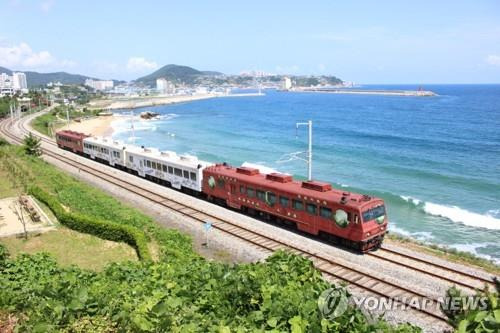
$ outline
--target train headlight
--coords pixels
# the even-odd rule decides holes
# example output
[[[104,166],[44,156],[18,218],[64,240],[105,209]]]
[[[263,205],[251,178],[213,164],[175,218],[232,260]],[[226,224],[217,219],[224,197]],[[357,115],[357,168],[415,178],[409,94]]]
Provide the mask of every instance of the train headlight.
[[[365,235],[368,237],[372,234],[369,232]]]

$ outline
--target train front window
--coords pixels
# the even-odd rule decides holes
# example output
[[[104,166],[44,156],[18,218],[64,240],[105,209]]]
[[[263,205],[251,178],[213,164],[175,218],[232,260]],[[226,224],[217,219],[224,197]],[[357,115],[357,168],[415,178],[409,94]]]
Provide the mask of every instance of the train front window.
[[[376,219],[381,218],[379,217],[385,216],[386,213],[384,204],[379,206],[375,207],[366,211],[365,211],[362,213],[363,221],[366,222]]]

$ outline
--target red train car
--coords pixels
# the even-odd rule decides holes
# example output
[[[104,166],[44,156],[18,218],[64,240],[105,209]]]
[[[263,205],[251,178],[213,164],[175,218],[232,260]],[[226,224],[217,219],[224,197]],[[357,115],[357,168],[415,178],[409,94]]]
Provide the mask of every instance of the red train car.
[[[63,130],[56,133],[56,140],[58,147],[67,150],[74,152],[74,153],[83,154],[83,139],[89,136],[78,132],[67,130]]]
[[[236,168],[223,164],[217,164],[206,168],[203,172],[203,180],[202,189],[210,200],[226,204],[230,207],[247,212],[254,213],[279,222],[295,224],[297,229],[336,242],[363,252],[379,247],[385,235],[388,221],[383,200],[378,198],[333,189],[330,184],[316,181],[296,181],[289,175],[276,173],[266,174],[261,174],[258,169],[243,167]]]

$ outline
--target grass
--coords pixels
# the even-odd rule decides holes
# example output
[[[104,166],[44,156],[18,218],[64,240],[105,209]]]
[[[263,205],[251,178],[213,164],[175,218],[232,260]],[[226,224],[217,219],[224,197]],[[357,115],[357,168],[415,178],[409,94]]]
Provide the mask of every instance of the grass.
[[[98,271],[102,270],[107,264],[114,262],[137,261],[138,259],[134,249],[126,244],[103,240],[97,237],[85,234],[79,233],[63,227],[60,227],[56,230],[29,237],[28,240],[15,237],[8,237],[0,239],[0,243],[6,246],[12,257],[16,256],[20,253],[27,253],[32,254],[40,252],[47,252],[54,256],[60,265],[65,266],[76,265],[82,268]]]
[[[64,125],[67,118],[66,110],[69,109],[69,116],[70,120],[78,118],[95,116],[102,110],[91,110],[77,111],[73,108],[68,106],[58,106],[50,112],[43,115],[37,117],[31,121],[31,126],[39,132],[48,136],[52,135],[51,130],[55,131],[60,127]]]
[[[191,258],[200,257],[193,251],[191,238],[175,230],[166,229],[156,224],[151,217],[143,214],[133,207],[124,204],[95,187],[90,186],[59,170],[41,159],[26,156],[19,146],[0,146],[0,170],[12,183],[11,187],[25,190],[30,186],[35,185],[56,198],[59,203],[73,212],[102,219],[119,224],[134,226],[144,232],[149,242],[149,247],[153,249],[154,259],[161,260],[166,257],[175,258]]]
[[[10,177],[9,173],[4,171],[0,168],[0,199],[11,197],[19,195],[20,191],[20,189],[13,186],[11,180],[8,178]]]
[[[500,275],[500,265],[497,264],[491,261],[474,255],[468,252],[459,251],[455,249],[432,244],[426,244],[414,239],[409,238],[398,234],[390,233],[387,240],[409,248],[445,259],[446,260],[482,269],[496,275]]]

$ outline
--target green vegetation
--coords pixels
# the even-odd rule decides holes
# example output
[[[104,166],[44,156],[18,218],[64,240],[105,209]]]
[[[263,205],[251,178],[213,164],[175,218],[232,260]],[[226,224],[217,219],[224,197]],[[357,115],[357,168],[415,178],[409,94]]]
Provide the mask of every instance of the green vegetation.
[[[8,116],[10,112],[10,105],[13,99],[12,97],[7,96],[5,97],[0,97],[0,118],[3,117]]]
[[[23,148],[25,152],[27,155],[36,156],[40,156],[42,152],[41,149],[41,141],[40,139],[36,137],[30,132],[24,139],[23,142],[24,143]]]
[[[38,197],[48,204],[60,218],[73,219],[70,223],[88,223],[99,221],[141,230],[158,251],[156,261],[146,260],[131,262],[111,263],[98,272],[74,266],[66,267],[47,254],[18,254],[15,258],[0,254],[0,314],[20,331],[35,332],[155,332],[162,331],[185,332],[251,332],[260,331],[325,332],[371,332],[375,331],[402,332],[418,332],[418,328],[407,325],[392,327],[382,320],[368,321],[361,311],[351,307],[341,316],[332,321],[322,318],[317,306],[318,295],[330,286],[307,259],[279,251],[262,263],[231,265],[205,260],[193,251],[191,240],[177,231],[161,228],[150,218],[95,189],[57,170],[42,160],[28,156],[17,146],[0,146],[0,172],[9,174],[13,186],[25,189],[39,189]],[[6,252],[0,244],[0,253]],[[91,255],[85,251],[82,256]]]
[[[137,261],[138,259],[134,249],[125,244],[103,240],[97,237],[73,231],[64,227],[58,227],[56,230],[47,232],[31,237],[27,240],[16,237],[1,238],[0,242],[4,245],[13,258],[23,253],[29,253],[34,254],[40,252],[45,252],[51,254],[61,266],[66,267],[72,265],[76,265],[81,268],[99,271],[109,264],[114,262]],[[2,256],[0,252],[0,261]]]
[[[136,82],[155,87],[156,83],[156,79],[161,78],[165,78],[171,81],[178,83],[192,83],[200,76],[212,76],[221,75],[222,73],[207,71],[200,71],[190,67],[186,66],[182,66],[171,64],[165,66],[146,76],[139,78],[135,80]]]
[[[471,253],[457,250],[456,249],[439,245],[424,243],[414,239],[394,233],[390,233],[386,236],[390,240],[398,243],[401,245],[411,247],[419,251],[423,251],[436,256],[452,261],[463,264],[475,266],[500,276],[500,266],[493,261],[484,258],[478,257]]]
[[[478,292],[474,297],[474,302],[463,295],[459,289],[453,287],[448,290],[446,296],[451,300],[457,300],[455,305],[452,301],[442,306],[443,311],[448,318],[451,325],[456,328],[458,333],[475,332],[500,332],[500,282],[496,279],[496,290],[492,292],[488,290]],[[482,307],[471,308],[472,304],[480,305]]]
[[[119,224],[96,217],[79,213],[69,212],[63,208],[56,198],[36,186],[29,187],[29,193],[48,206],[55,215],[60,223],[71,229],[81,232],[95,235],[103,239],[126,243],[135,248],[140,259],[145,260],[151,260],[146,238],[143,232],[134,226]]]
[[[102,110],[89,110],[86,108],[81,109],[83,110],[78,110],[73,107],[69,106],[58,106],[54,108],[54,109],[47,113],[37,117],[31,121],[31,126],[37,131],[48,136],[54,135],[55,131],[60,127],[66,124],[67,120],[68,112],[70,121],[72,120],[95,116]]]

